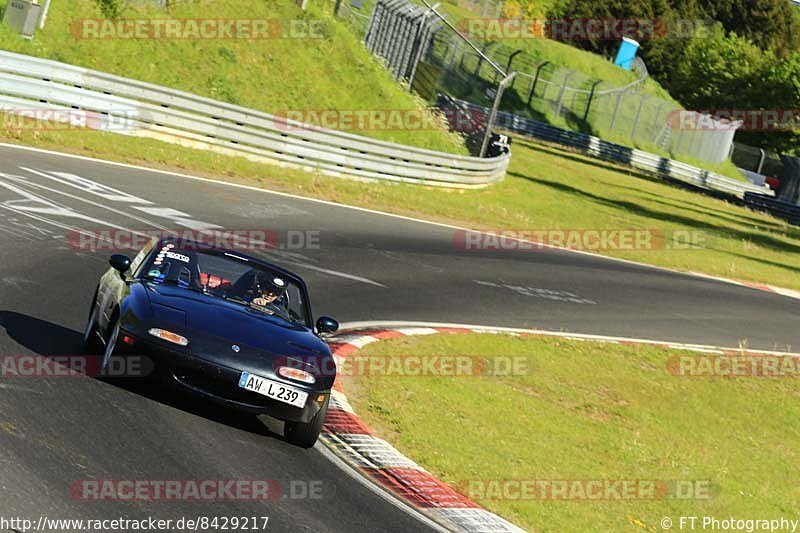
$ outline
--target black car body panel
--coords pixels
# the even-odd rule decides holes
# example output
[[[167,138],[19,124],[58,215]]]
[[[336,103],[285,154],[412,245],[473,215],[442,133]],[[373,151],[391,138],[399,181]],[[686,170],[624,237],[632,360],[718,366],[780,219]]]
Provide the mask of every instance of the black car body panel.
[[[122,273],[111,267],[102,277],[96,294],[96,330],[104,341],[115,321],[119,320],[121,337],[127,342],[118,344],[117,353],[144,355],[153,359],[174,381],[185,389],[206,398],[247,412],[270,415],[288,421],[309,422],[327,402],[335,377],[335,367],[329,346],[314,332],[306,286],[300,277],[276,265],[236,252],[236,261],[276,273],[294,284],[306,309],[305,319],[293,322],[204,292],[148,279],[142,271],[169,239],[164,239],[147,246],[133,262],[128,272]],[[266,378],[309,393],[303,409],[239,387],[238,382],[243,372]],[[307,369],[317,379],[311,384],[284,377],[276,371],[289,360],[295,367]],[[186,346],[178,345],[148,333],[153,328],[167,330],[190,340]],[[224,250],[214,254],[227,254]]]

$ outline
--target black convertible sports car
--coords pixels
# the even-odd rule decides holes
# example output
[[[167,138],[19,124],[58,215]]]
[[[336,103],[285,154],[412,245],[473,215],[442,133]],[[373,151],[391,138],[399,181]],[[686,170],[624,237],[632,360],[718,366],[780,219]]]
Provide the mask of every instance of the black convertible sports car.
[[[101,278],[93,299],[84,338],[88,353],[102,354],[100,370],[105,371],[111,358],[135,354],[150,356],[169,380],[194,393],[235,408],[256,414],[266,414],[285,421],[285,435],[288,442],[309,448],[316,442],[325,419],[336,370],[329,347],[318,335],[336,331],[339,323],[328,317],[320,317],[314,328],[307,288],[301,277],[275,265],[237,252],[206,248],[196,243],[167,238],[153,241],[133,259],[117,254],[110,258],[111,267]]]

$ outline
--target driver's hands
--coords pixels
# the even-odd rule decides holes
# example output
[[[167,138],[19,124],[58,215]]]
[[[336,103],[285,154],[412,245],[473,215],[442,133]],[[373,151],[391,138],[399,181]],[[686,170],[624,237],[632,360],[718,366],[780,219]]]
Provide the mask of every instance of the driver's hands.
[[[260,306],[267,306],[269,302],[265,299],[260,297],[252,300],[252,304]]]

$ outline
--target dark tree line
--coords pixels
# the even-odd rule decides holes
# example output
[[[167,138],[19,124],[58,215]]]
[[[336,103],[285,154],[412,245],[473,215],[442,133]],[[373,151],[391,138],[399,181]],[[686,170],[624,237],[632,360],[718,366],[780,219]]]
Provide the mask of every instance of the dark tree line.
[[[691,109],[800,109],[800,8],[795,7],[787,0],[561,0],[548,13],[550,17],[575,18],[656,19],[664,23],[665,36],[630,35],[640,39],[642,55],[652,75],[684,106]],[[789,153],[800,153],[800,131],[742,132],[736,134],[739,141]],[[571,44],[597,53],[613,56],[618,46],[617,42],[606,40],[575,40]],[[690,36],[685,35],[686,21],[709,21],[697,26],[698,30]],[[677,28],[684,29],[679,36],[671,32]]]

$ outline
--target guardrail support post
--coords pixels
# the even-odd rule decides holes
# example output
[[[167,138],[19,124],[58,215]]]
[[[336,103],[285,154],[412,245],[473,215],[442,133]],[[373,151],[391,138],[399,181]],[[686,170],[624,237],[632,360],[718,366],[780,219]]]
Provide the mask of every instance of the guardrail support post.
[[[481,158],[485,157],[488,147],[493,125],[506,87],[516,76],[517,72],[511,72],[500,82],[490,114],[487,121],[484,137],[481,148],[480,153]]]

